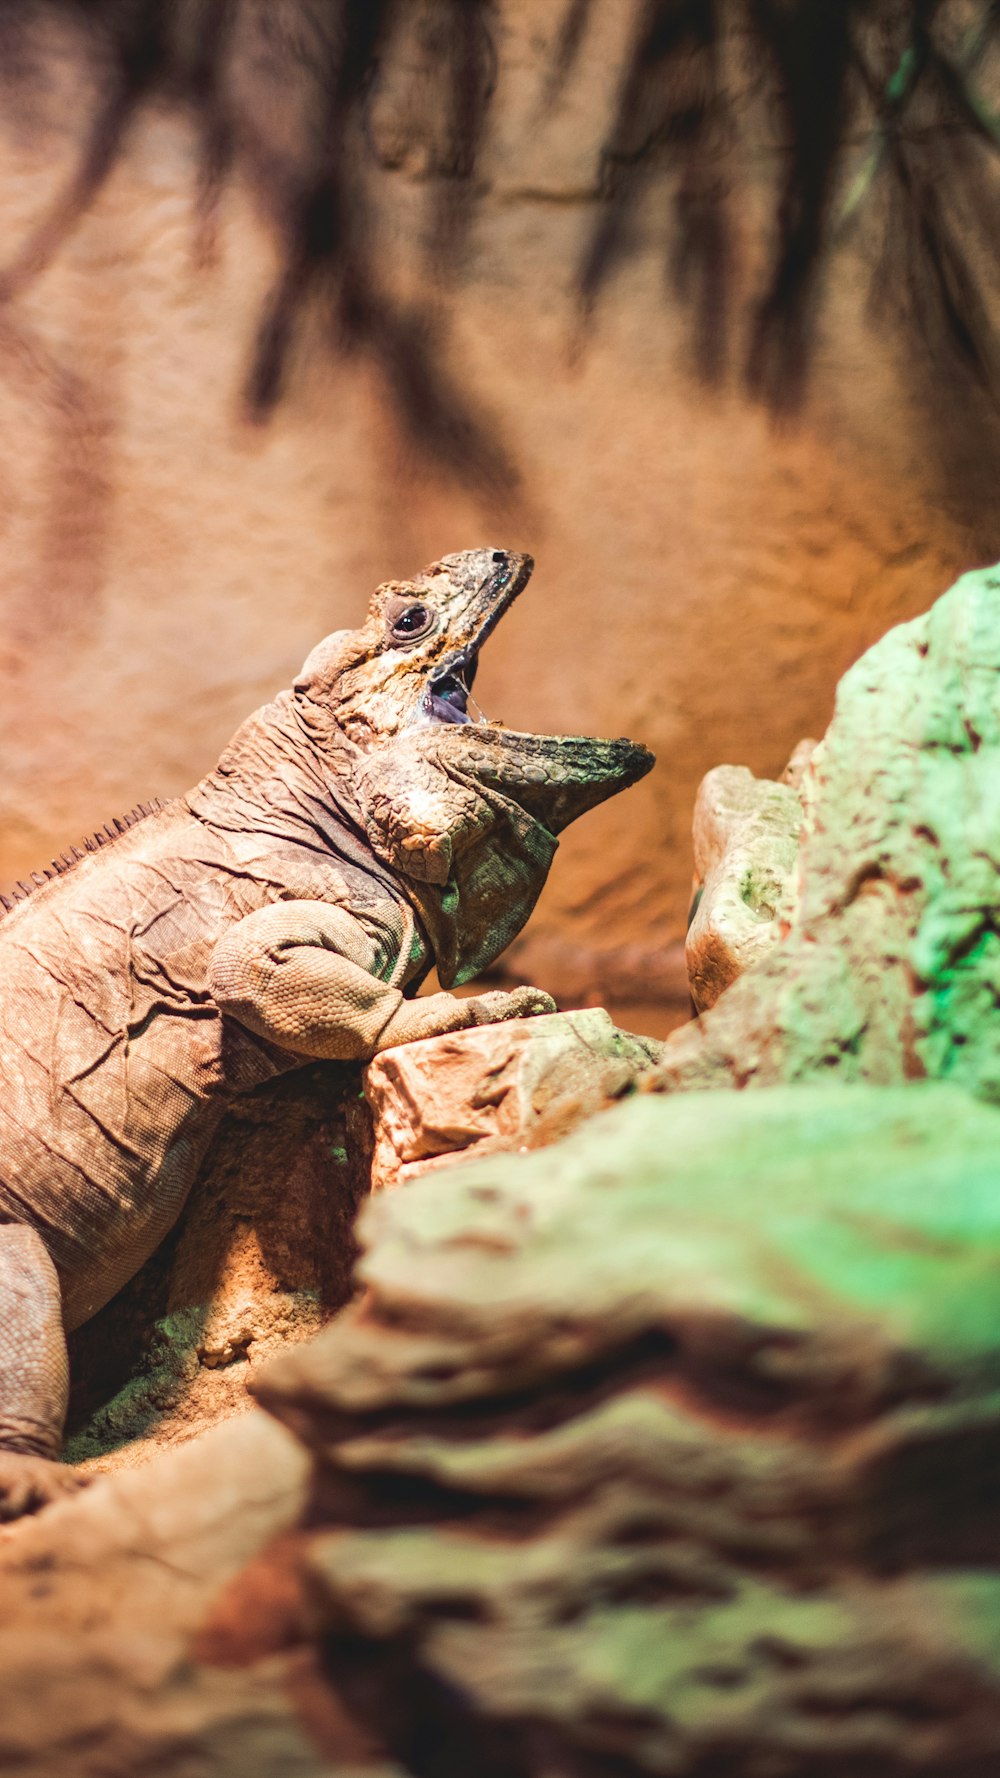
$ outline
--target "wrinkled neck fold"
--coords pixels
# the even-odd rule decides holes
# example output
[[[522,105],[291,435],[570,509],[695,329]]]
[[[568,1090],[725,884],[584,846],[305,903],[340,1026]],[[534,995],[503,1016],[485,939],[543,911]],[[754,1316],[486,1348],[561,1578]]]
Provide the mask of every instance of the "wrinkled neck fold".
[[[346,828],[356,834],[365,848],[363,819],[353,792],[359,750],[330,723],[320,739],[303,720],[299,699],[287,691],[249,717],[233,737],[214,770],[194,790],[188,800],[201,818],[222,829],[258,832],[316,847],[327,845]]]

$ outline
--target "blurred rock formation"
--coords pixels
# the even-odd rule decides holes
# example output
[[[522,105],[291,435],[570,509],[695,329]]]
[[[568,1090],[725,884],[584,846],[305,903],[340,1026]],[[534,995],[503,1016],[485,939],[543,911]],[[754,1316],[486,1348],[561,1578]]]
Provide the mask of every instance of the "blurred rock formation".
[[[309,1507],[310,1464],[303,1448],[260,1414],[215,1429],[183,1449],[161,1453],[153,1466],[103,1479],[78,1497],[80,1511],[68,1517],[57,1510],[0,1532],[0,1770],[24,1778],[134,1778],[210,1774],[212,1778],[323,1778],[332,1770],[304,1722],[310,1686],[320,1689],[295,1630],[296,1595],[282,1567],[281,1551]],[[199,1660],[201,1638],[209,1648],[209,1616],[231,1617],[239,1610],[231,1596],[242,1585],[244,1605],[270,1656],[243,1671],[226,1659]],[[345,1720],[341,1745],[358,1756],[356,1778],[391,1778],[389,1769],[364,1767],[365,1735],[351,1736]],[[285,1623],[290,1599],[293,1612],[291,1634]]]
[[[372,1203],[362,1218],[366,1295],[314,1343],[282,1356],[262,1376],[256,1393],[316,1454],[329,1529],[314,1534],[304,1556],[305,1626],[418,1773],[459,1770],[429,1750],[450,1746],[487,1774],[679,1774],[954,1773],[1000,1759],[1000,1414],[996,1396],[999,1113],[945,1084],[907,1088],[831,1087],[631,1101],[538,1156],[484,1158]]]

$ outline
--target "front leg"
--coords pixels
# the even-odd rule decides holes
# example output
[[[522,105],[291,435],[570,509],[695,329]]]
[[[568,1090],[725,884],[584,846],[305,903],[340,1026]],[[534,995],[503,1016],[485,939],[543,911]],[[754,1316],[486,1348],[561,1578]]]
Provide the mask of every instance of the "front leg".
[[[373,1054],[395,1046],[452,1031],[556,1012],[556,1004],[549,994],[529,986],[523,986],[511,991],[491,991],[484,994],[462,998],[443,992],[410,1001],[403,1001],[384,1028]]]
[[[87,1478],[58,1461],[68,1390],[68,1367],[59,1281],[46,1247],[35,1230],[22,1224],[0,1224],[0,1520],[16,1519],[85,1484]]]
[[[220,1010],[259,1035],[292,1052],[321,1059],[365,1061],[385,1048],[448,1031],[556,1010],[550,996],[531,988],[460,999],[445,992],[407,1002],[400,991],[376,978],[377,947],[360,923],[340,908],[309,900],[275,903],[249,915],[229,929],[213,950],[209,987]]]

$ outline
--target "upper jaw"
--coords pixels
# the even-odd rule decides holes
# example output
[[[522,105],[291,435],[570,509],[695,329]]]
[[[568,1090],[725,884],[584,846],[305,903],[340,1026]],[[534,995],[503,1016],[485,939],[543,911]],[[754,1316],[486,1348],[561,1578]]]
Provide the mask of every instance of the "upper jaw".
[[[494,628],[527,584],[534,566],[532,556],[513,552],[489,552],[490,565],[468,614],[472,629],[468,639],[445,656],[430,676],[421,704],[421,717],[429,721],[465,724],[472,722],[466,710],[466,698],[474,680],[480,650]]]

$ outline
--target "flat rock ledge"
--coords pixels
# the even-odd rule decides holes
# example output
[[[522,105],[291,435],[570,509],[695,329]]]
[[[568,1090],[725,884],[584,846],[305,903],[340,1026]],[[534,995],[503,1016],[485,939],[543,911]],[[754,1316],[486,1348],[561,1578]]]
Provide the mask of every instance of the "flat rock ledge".
[[[383,1052],[364,1070],[363,1085],[374,1121],[373,1192],[404,1184],[428,1171],[474,1154],[522,1152],[549,1145],[583,1121],[627,1094],[662,1055],[663,1044],[618,1030],[603,1007],[512,1021],[415,1042]]]

